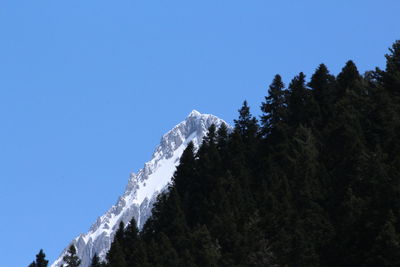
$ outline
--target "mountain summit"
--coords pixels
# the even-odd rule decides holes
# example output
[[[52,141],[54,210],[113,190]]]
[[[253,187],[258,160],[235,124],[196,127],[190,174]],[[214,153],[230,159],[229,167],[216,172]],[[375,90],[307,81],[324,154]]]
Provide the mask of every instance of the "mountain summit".
[[[88,267],[95,253],[102,259],[104,259],[113,239],[115,233],[121,220],[127,225],[134,216],[140,230],[151,214],[151,210],[158,194],[167,188],[167,186],[171,179],[184,149],[192,141],[196,149],[201,143],[203,138],[206,134],[209,127],[213,124],[218,128],[224,121],[213,115],[209,114],[202,114],[194,109],[186,119],[177,125],[168,132],[162,136],[160,144],[156,148],[151,160],[146,163],[143,168],[139,170],[137,174],[132,173],[130,177],[124,193],[112,207],[93,224],[87,233],[79,235],[70,243],[76,246],[78,256],[82,259],[81,267]],[[52,267],[58,267],[63,263],[62,259],[66,251],[66,248],[52,265]]]

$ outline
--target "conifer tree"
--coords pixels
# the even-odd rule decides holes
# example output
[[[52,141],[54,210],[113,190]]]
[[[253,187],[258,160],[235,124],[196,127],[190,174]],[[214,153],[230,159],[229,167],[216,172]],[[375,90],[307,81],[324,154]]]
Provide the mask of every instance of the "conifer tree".
[[[195,168],[194,146],[193,142],[189,142],[189,143],[183,152],[181,157],[180,162],[172,179],[174,185],[176,189],[181,196],[184,196],[186,192],[190,190],[189,188],[193,181],[192,177],[194,176]]]
[[[228,138],[228,129],[226,124],[224,123],[222,123],[218,129],[217,134],[217,147],[220,153],[226,149]]]
[[[315,120],[318,120],[319,112],[319,108],[314,99],[310,91],[306,86],[306,82],[304,73],[300,72],[298,76],[294,77],[289,85],[288,108],[288,112],[289,122],[291,126],[295,128],[299,125],[302,124],[306,126],[315,124]]]
[[[114,240],[108,253],[107,254],[107,260],[108,266],[113,267],[127,267],[127,264],[125,259],[124,248],[123,248],[118,240]]]
[[[301,112],[305,110],[307,99],[307,93],[305,77],[304,73],[300,72],[299,76],[294,77],[289,85],[289,107],[290,123],[293,125],[297,125],[305,122],[305,114]]]
[[[140,241],[139,230],[137,227],[136,219],[132,218],[125,230],[124,235],[124,253],[126,257],[126,262],[128,267],[145,266],[147,265],[146,253],[144,250],[143,245]]]
[[[239,118],[236,120],[234,120],[235,125],[235,129],[242,137],[244,141],[253,139],[256,136],[258,129],[257,119],[250,114],[250,109],[247,103],[247,101],[244,101],[242,106],[239,110]]]
[[[345,94],[351,91],[353,91],[360,85],[358,84],[361,80],[361,77],[355,64],[353,61],[349,60],[350,61],[347,61],[341,72],[338,74],[337,79],[338,85],[336,93],[338,99],[345,97]]]
[[[324,122],[330,119],[333,114],[333,104],[334,106],[333,92],[335,85],[335,77],[329,73],[328,69],[325,64],[320,64],[312,76],[308,86],[314,90],[312,92],[321,112],[321,117],[318,123],[319,128],[321,128]]]
[[[45,259],[46,255],[44,253],[42,249],[41,249],[37,255],[36,256],[36,267],[47,267],[48,263],[48,260]]]
[[[36,256],[36,261],[34,261],[28,266],[31,267],[47,267],[48,263],[48,260],[45,259],[46,256],[42,248]]]
[[[182,209],[188,213],[189,223],[194,217],[197,212],[196,208],[199,207],[193,203],[197,203],[201,200],[201,196],[200,192],[201,190],[200,182],[196,166],[195,159],[194,150],[194,146],[193,142],[190,142],[182,154],[180,159],[180,163],[177,168],[172,178],[173,184],[177,193],[182,201]]]
[[[234,154],[234,159],[236,167],[233,168],[238,168],[237,173],[240,173],[246,169],[240,167],[240,165],[251,165],[256,163],[252,158],[257,158],[257,147],[259,144],[259,127],[257,119],[252,115],[250,111],[250,107],[247,105],[247,101],[244,101],[242,107],[238,110],[239,114],[239,118],[236,120],[234,120],[235,125],[234,132],[231,136],[232,150],[234,150],[229,152]],[[244,186],[250,186],[250,181],[244,180]],[[247,174],[243,176],[251,176],[247,172]]]
[[[124,250],[125,242],[125,226],[122,220],[120,222],[109,251],[106,256],[108,264],[111,267],[127,267],[126,262]]]
[[[213,123],[209,128],[207,133],[203,140],[202,146],[199,149],[197,156],[199,159],[197,166],[197,170],[202,180],[200,190],[204,192],[208,191],[210,193],[217,188],[219,181],[218,177],[225,171],[220,168],[221,164],[221,158],[217,146],[217,135],[216,128]],[[213,200],[209,199],[203,199],[204,205],[205,210],[210,211],[209,209],[210,207],[206,204]]]
[[[396,99],[395,100],[399,105],[400,95],[400,40],[397,40],[392,46],[389,50],[390,53],[385,55],[386,59],[386,68],[383,79],[384,79],[385,88],[389,91],[392,97]]]
[[[135,218],[133,217],[127,226],[124,232],[124,242],[129,245],[127,245],[127,253],[125,254],[128,254],[129,250],[132,250],[135,246],[137,242],[138,244],[139,238],[139,231]]]
[[[78,267],[81,263],[81,261],[77,255],[77,252],[75,246],[72,244],[71,244],[66,254],[63,258],[63,262],[64,261],[66,265],[65,267]]]
[[[287,113],[287,107],[285,94],[284,90],[285,86],[279,74],[276,74],[270,86],[269,87],[268,94],[265,98],[265,102],[262,103],[261,108],[263,115],[261,116],[262,130],[265,135],[271,132],[273,128],[277,126],[281,122],[286,119]]]

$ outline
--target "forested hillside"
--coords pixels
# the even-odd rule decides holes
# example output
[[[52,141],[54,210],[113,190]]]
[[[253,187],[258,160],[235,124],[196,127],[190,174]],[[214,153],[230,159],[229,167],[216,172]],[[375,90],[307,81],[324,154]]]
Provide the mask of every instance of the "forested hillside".
[[[121,224],[107,257],[107,263],[102,263],[95,257],[92,266],[122,267],[149,266],[308,266],[400,266],[400,41],[396,41],[386,56],[386,70],[377,69],[360,74],[354,62],[348,61],[337,76],[331,74],[323,63],[308,80],[302,72],[293,78],[286,87],[280,75],[275,76],[261,105],[262,117],[254,118],[245,100],[231,133],[223,126],[218,129],[212,126],[198,151],[190,144],[183,154],[168,192],[160,195],[150,218],[139,233],[134,220],[126,227]]]
[[[252,116],[246,102],[241,107],[232,134],[224,127],[211,129],[197,153],[190,144],[182,156],[168,193],[160,195],[151,217],[139,234],[134,221],[124,229],[122,224],[107,257],[109,267],[138,266],[400,266],[400,41],[396,41],[389,52],[385,70],[376,69],[361,75],[354,62],[349,60],[337,76],[331,74],[322,63],[308,81],[303,73],[293,78],[287,88],[279,75],[275,76],[261,105],[262,115],[259,120]]]

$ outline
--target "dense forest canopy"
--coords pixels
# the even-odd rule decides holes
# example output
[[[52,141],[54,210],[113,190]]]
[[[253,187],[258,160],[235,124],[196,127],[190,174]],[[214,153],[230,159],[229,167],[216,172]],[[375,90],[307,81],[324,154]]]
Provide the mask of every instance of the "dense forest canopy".
[[[308,79],[300,72],[286,87],[280,75],[275,76],[261,105],[262,115],[258,120],[252,115],[246,100],[240,110],[232,132],[224,125],[218,129],[212,126],[197,152],[191,143],[183,153],[169,189],[158,197],[152,215],[140,232],[134,220],[126,226],[121,224],[106,259],[102,264],[96,255],[91,266],[123,267],[146,266],[349,266],[400,266],[400,41],[395,41],[386,57],[386,68],[360,74],[354,62],[348,61],[337,76],[331,74],[324,64],[319,65],[314,74]]]

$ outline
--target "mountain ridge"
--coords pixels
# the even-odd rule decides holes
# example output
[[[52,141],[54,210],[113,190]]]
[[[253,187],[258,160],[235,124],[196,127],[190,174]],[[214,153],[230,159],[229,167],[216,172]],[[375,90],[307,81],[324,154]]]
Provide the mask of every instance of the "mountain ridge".
[[[155,201],[158,194],[165,190],[172,177],[181,155],[189,142],[193,142],[196,148],[199,146],[209,127],[214,124],[218,127],[225,122],[214,115],[208,114],[202,114],[194,109],[186,118],[186,119],[175,126],[161,137],[160,144],[156,147],[151,160],[145,163],[143,168],[136,173],[131,173],[125,191],[111,208],[96,220],[87,233],[81,234],[70,243],[76,246],[78,256],[82,259],[81,267],[88,267],[94,254],[98,255],[100,259],[104,259],[113,239],[114,234],[118,227],[120,220],[127,224],[134,217],[140,230],[151,214],[151,209]],[[66,247],[51,267],[59,267],[62,263],[62,259],[67,249]]]

